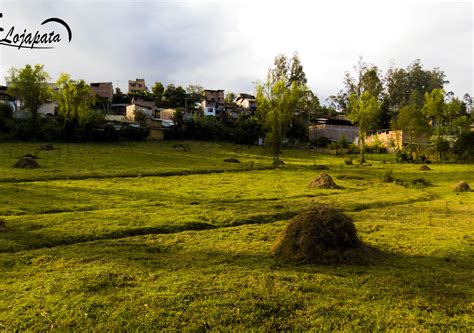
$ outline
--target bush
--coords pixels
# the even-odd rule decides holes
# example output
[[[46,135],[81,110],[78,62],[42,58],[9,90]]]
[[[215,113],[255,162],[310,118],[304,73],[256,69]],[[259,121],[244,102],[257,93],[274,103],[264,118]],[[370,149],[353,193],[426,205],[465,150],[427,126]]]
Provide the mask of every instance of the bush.
[[[391,170],[386,170],[383,175],[382,177],[382,181],[385,183],[389,183],[394,182],[393,171]]]
[[[453,151],[455,155],[458,162],[470,163],[474,163],[474,132],[468,132],[460,135],[454,146]]]
[[[315,140],[314,140],[313,144],[317,147],[324,148],[328,147],[331,143],[331,140],[325,137],[320,137]]]
[[[354,263],[370,262],[372,255],[372,251],[365,247],[358,237],[354,224],[350,218],[337,209],[325,206],[318,206],[300,214],[291,220],[284,233],[277,242],[274,248],[274,254],[279,257],[288,260],[300,262],[315,263],[322,263],[326,264],[343,262]]]

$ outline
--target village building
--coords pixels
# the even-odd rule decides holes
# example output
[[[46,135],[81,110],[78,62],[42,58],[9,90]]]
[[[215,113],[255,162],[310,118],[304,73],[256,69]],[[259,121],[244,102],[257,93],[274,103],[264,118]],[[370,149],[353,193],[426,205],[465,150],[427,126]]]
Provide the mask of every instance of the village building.
[[[322,137],[326,138],[332,141],[339,141],[343,136],[349,142],[354,142],[359,134],[359,128],[353,124],[350,120],[338,119],[318,118],[316,124],[309,126],[309,137],[311,141],[315,141]]]

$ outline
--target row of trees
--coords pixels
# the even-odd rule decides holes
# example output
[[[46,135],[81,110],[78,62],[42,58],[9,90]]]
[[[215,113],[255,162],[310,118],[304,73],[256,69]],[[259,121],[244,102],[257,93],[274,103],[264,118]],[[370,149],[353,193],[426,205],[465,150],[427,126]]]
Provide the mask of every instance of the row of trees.
[[[154,101],[157,107],[174,108],[180,108],[195,109],[195,102],[200,102],[202,93],[204,88],[199,85],[190,85],[185,88],[181,86],[175,86],[174,84],[170,84],[165,87],[161,82],[155,82],[151,88],[151,91],[135,92],[130,92],[126,94],[123,93],[120,88],[116,88],[113,98],[113,103],[130,103],[134,97],[139,97],[149,101]]]
[[[321,106],[316,96],[306,85],[306,75],[296,52],[290,61],[285,55],[278,55],[268,73],[266,81],[257,85],[257,96],[258,114],[268,134],[267,139],[271,146],[275,158],[274,163],[278,165],[281,141],[291,126],[297,122],[299,116],[303,115],[310,120],[312,114],[319,116],[344,115],[359,127],[359,145],[362,163],[364,161],[365,139],[368,134],[379,129],[392,129],[401,130],[407,135],[410,142],[414,143],[421,137],[435,134],[439,144],[443,136],[460,135],[468,131],[471,123],[470,112],[472,105],[472,98],[466,93],[461,101],[451,92],[446,93],[443,88],[448,82],[443,71],[438,68],[430,70],[424,69],[420,61],[416,60],[406,68],[390,68],[385,75],[374,65],[370,65],[360,60],[354,67],[354,73],[346,73],[343,80],[344,88],[336,95],[328,97],[328,106]]]

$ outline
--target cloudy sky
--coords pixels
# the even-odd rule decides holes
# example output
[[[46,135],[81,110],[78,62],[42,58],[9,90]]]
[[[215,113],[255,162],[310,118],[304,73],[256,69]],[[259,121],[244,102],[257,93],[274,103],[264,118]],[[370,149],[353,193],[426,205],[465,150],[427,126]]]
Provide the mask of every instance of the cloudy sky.
[[[67,22],[72,29],[73,37],[71,43],[62,43],[52,50],[19,49],[0,46],[0,82],[4,83],[7,68],[42,63],[55,81],[60,72],[68,72],[75,78],[82,78],[89,82],[109,81],[127,91],[127,79],[144,78],[149,87],[156,81],[178,85],[199,84],[207,88],[238,92],[254,92],[255,81],[263,79],[276,54],[284,53],[290,56],[295,50],[299,53],[311,88],[322,100],[341,89],[344,72],[350,70],[360,57],[384,70],[392,66],[405,67],[418,57],[426,68],[440,67],[445,72],[450,83],[446,88],[460,97],[467,92],[474,96],[473,78],[474,44],[473,22],[474,12],[472,2],[414,2],[387,1],[383,2],[345,1],[306,1],[290,0],[282,2],[236,1],[210,2],[199,1],[179,2],[143,1],[42,1],[0,0],[1,26],[6,30],[0,33],[1,39],[12,25],[18,30],[28,29],[33,32],[43,28],[40,23],[49,17],[58,17]],[[62,35],[66,36],[65,30],[56,25]]]

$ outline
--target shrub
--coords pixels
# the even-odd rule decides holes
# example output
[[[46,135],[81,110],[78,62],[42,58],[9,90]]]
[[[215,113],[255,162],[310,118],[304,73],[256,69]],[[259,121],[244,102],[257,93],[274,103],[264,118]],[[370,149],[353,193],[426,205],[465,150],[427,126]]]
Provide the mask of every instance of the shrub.
[[[358,237],[355,226],[350,218],[337,209],[325,206],[312,207],[311,209],[298,215],[292,219],[281,237],[275,245],[273,250],[275,255],[283,259],[292,261],[312,263],[322,263],[327,264],[345,262],[352,263],[356,262],[359,263],[371,261],[372,251],[365,247]]]
[[[457,161],[467,163],[472,163],[474,160],[474,132],[468,132],[460,135],[454,146],[453,151],[456,157]]]
[[[315,146],[322,148],[326,148],[327,147],[331,144],[331,140],[325,137],[320,137],[313,141]]]
[[[383,175],[382,177],[382,181],[385,183],[389,183],[394,182],[393,171],[391,170],[386,170]]]

